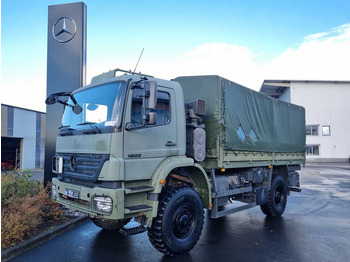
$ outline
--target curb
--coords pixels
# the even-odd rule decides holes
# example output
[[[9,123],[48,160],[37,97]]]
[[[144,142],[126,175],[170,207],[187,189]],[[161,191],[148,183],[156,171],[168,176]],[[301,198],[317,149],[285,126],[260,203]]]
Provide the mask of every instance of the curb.
[[[85,217],[79,217],[67,223],[61,225],[57,227],[44,232],[15,246],[1,251],[1,261],[5,262],[18,256],[26,252],[47,241],[52,239],[57,236],[72,228],[81,224],[87,220],[88,220],[88,216],[83,216]]]

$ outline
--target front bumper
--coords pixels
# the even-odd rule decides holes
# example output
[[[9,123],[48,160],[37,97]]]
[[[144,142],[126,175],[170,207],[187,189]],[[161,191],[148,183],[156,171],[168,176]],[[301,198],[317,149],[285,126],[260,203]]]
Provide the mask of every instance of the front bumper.
[[[124,219],[124,189],[111,189],[99,187],[95,187],[91,188],[62,182],[56,178],[52,178],[52,184],[55,188],[55,195],[54,200],[68,208],[76,210],[93,215],[103,216],[109,219]],[[104,196],[112,198],[113,207],[110,214],[104,214],[98,211],[94,210],[93,202],[93,198],[97,196]],[[67,197],[65,194],[66,189],[74,190],[74,191],[78,192],[78,198]]]

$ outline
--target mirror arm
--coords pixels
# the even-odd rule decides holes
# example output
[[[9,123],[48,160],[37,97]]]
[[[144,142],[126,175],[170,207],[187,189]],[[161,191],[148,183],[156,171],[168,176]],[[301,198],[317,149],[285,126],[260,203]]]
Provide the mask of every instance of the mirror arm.
[[[76,106],[77,102],[74,96],[73,95],[72,93],[70,96],[70,97],[74,104],[75,104]]]
[[[59,103],[72,108],[75,107],[69,104],[65,101],[59,100],[57,100],[57,103]]]

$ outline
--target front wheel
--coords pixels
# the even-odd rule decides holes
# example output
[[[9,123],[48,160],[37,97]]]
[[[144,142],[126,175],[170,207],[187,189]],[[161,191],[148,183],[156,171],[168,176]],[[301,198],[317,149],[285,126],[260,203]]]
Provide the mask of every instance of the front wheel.
[[[173,256],[190,251],[196,244],[200,237],[204,222],[204,214],[203,205],[200,197],[196,191],[188,187],[181,187],[177,188],[173,187],[169,187],[162,194],[159,204],[157,217],[153,219],[152,227],[148,229],[148,234],[150,241],[157,250],[167,255]]]
[[[272,217],[280,217],[284,212],[286,207],[287,201],[287,190],[284,178],[278,175],[274,177],[271,183],[271,188],[269,192],[269,196],[268,201],[266,204],[260,205],[262,212],[266,215]]]

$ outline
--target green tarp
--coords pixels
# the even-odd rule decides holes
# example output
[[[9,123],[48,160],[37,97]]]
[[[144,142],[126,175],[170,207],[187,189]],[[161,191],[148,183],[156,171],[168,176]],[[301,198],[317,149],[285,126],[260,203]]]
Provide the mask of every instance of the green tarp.
[[[188,77],[179,77],[173,80],[180,83],[184,91],[185,103],[197,99],[203,99],[206,103],[206,116],[203,117],[207,136],[207,148],[215,150],[218,139],[222,147],[227,150],[270,152],[305,152],[305,110],[303,107],[284,102],[270,97],[242,86],[218,76],[190,76]]]

